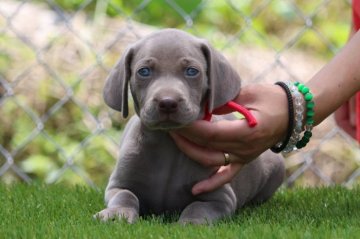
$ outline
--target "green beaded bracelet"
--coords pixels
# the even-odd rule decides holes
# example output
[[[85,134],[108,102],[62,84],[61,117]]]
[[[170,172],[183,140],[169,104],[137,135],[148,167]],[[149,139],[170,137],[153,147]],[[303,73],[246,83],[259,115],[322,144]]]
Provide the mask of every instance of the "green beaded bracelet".
[[[312,132],[311,132],[314,122],[314,117],[315,113],[314,108],[315,104],[313,100],[313,96],[308,87],[301,83],[297,82],[294,85],[298,88],[299,92],[303,94],[306,106],[306,114],[305,127],[305,131],[303,137],[296,143],[296,147],[299,149],[305,147],[310,140],[312,136]]]

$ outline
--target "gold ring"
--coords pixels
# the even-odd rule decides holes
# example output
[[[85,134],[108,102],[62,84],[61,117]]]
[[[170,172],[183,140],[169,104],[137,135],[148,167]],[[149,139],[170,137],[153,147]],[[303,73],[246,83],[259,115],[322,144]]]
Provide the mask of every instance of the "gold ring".
[[[224,166],[228,165],[229,163],[230,165],[230,155],[227,153],[223,153],[224,155]]]

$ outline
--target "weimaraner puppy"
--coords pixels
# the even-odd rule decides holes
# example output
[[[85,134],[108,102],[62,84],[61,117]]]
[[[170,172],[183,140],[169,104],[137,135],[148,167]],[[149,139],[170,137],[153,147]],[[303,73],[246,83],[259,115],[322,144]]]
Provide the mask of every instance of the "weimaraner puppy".
[[[240,91],[240,78],[224,57],[205,41],[176,29],[165,29],[152,34],[130,46],[110,74],[106,82],[104,93],[105,102],[112,108],[122,112],[124,118],[128,116],[128,86],[133,99],[136,115],[132,116],[125,128],[120,146],[120,156],[109,180],[105,194],[106,208],[95,215],[102,220],[122,218],[133,224],[141,215],[181,212],[179,222],[184,224],[189,223],[198,224],[211,223],[232,214],[246,203],[253,202],[261,202],[270,198],[283,181],[284,175],[283,159],[269,151],[245,166],[241,170],[232,182],[223,186],[215,191],[195,196],[190,191],[195,183],[208,177],[214,173],[214,168],[205,167],[190,159],[180,151],[168,133],[169,130],[185,127],[192,122],[203,118],[206,104],[210,111],[233,99]]]

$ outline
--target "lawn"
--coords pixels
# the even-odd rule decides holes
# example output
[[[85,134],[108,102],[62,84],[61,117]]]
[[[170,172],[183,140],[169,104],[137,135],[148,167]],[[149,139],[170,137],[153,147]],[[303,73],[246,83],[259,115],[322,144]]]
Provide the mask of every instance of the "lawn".
[[[174,223],[176,219],[165,217],[151,217],[143,219],[131,226],[121,221],[103,223],[92,219],[93,214],[103,208],[103,191],[98,191],[84,187],[69,187],[62,185],[53,185],[49,186],[39,185],[28,185],[18,184],[11,186],[0,185],[0,238],[7,238],[207,238],[344,238],[360,238],[360,187],[350,190],[340,187],[313,189],[293,189],[281,190],[271,200],[264,204],[256,206],[249,206],[239,211],[234,217],[222,221],[215,225],[209,226],[181,226]]]

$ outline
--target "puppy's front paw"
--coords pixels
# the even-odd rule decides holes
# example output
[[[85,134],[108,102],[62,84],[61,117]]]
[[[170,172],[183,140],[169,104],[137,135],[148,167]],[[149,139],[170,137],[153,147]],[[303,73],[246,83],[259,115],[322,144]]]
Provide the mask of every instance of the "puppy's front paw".
[[[114,208],[107,208],[95,214],[94,217],[96,219],[100,219],[101,221],[105,221],[117,219],[123,219],[127,221],[127,222],[131,224],[135,222],[138,219],[139,215],[136,209],[132,208],[122,207],[116,207]]]

